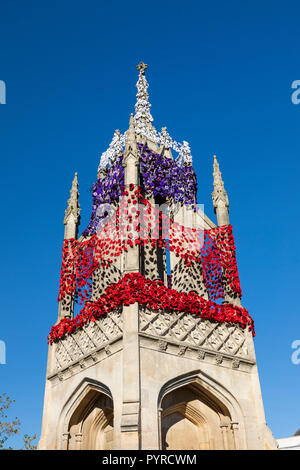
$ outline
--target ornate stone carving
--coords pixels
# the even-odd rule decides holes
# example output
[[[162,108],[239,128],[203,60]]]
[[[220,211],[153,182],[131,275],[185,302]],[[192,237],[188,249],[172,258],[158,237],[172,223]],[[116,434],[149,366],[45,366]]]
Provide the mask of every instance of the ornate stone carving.
[[[91,356],[94,362],[97,362],[98,358],[98,354],[95,352],[96,353],[92,353]]]
[[[59,374],[58,372],[58,377],[60,381],[62,381],[64,377],[64,374],[60,372]]]
[[[199,350],[198,355],[197,354],[198,359],[202,360],[205,359],[205,351],[201,350]]]
[[[232,362],[232,368],[235,369],[239,368],[240,362],[238,359],[234,359]]]
[[[210,350],[216,353],[229,355],[233,357],[237,356],[250,360],[247,345],[247,331],[236,325],[221,323],[214,323],[194,315],[177,312],[165,312],[147,309],[140,309],[140,332],[152,336],[161,338],[161,342],[171,341],[178,343],[182,343],[186,346],[201,348],[201,354],[203,354],[203,350]]]
[[[217,354],[215,359],[217,364],[220,365],[223,361],[223,356],[221,354]]]
[[[159,340],[158,345],[159,350],[164,351],[166,351],[167,347],[167,342],[165,341],[160,341]]]
[[[185,352],[186,352],[187,348],[186,346],[179,346],[178,353],[179,356],[184,356]]]
[[[55,345],[56,368],[57,370],[65,368],[72,363],[82,361],[82,359],[88,355],[91,355],[93,360],[97,361],[97,352],[101,347],[105,348],[106,354],[111,354],[109,343],[118,337],[121,337],[123,328],[122,323],[123,322],[122,317],[121,310],[116,310],[104,317],[99,319],[95,322],[91,322],[79,329],[73,333],[58,341]]]

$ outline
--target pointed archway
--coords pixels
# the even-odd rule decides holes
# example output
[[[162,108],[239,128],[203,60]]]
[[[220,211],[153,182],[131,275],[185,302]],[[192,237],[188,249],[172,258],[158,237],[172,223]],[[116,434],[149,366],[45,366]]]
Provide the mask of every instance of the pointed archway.
[[[68,430],[69,435],[68,444],[68,450],[110,450],[113,446],[113,403],[111,398],[95,390],[90,389],[80,402],[71,417]]]
[[[72,394],[66,403],[61,414],[61,423],[59,427],[59,433],[61,437],[61,444],[60,448],[68,450],[111,450],[114,446],[114,409],[112,396],[110,390],[104,385],[88,379],[85,379]]]
[[[162,388],[158,401],[160,446],[161,450],[211,450],[216,449],[223,450],[240,448],[243,438],[237,417],[236,404],[229,401],[227,395],[220,393],[205,381],[200,379],[201,373],[193,373],[173,379]],[[239,420],[242,428],[244,424]]]

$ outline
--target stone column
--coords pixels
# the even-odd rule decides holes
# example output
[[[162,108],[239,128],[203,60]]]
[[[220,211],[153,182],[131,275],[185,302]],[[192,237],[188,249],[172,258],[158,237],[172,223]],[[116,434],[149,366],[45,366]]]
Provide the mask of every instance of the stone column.
[[[227,424],[222,424],[220,425],[222,434],[224,450],[228,450],[229,449],[228,438],[228,433],[229,425]]]
[[[75,434],[75,444],[76,450],[81,450],[82,436],[83,436],[81,432],[79,432]]]
[[[140,449],[140,368],[139,345],[139,307],[137,302],[135,304],[127,306],[123,306],[123,362],[122,366],[123,378],[121,429],[121,449]],[[138,169],[139,161],[134,128],[133,115],[131,115],[123,162],[124,170],[124,181],[126,189],[131,185],[136,189],[138,185]],[[127,244],[127,251],[124,256],[124,273],[138,273],[140,269],[139,260],[139,246],[134,244],[132,248]],[[129,214],[132,203],[127,206]]]
[[[62,434],[62,450],[68,450],[68,444],[70,436],[70,433],[68,432],[66,432]]]
[[[158,450],[162,450],[162,414],[163,410],[160,406],[158,409],[158,441],[159,447],[158,445]]]
[[[235,445],[235,450],[239,450],[239,446],[238,429],[238,423],[236,422],[231,422],[231,428],[233,437],[234,447]]]
[[[134,189],[137,189],[139,182],[139,162],[138,151],[135,134],[134,127],[133,114],[131,114],[130,120],[130,124],[128,132],[125,150],[125,154],[123,159],[124,175],[124,184],[127,191],[129,190],[129,186],[133,185]],[[127,245],[127,251],[124,256],[124,269],[125,273],[135,272],[139,272],[139,246],[135,245],[131,248]],[[130,213],[130,209],[134,206],[131,202],[128,206],[128,213]]]
[[[137,302],[133,305],[123,307],[123,396],[122,412],[121,425],[121,449],[139,449],[140,445],[140,366],[139,343],[138,330],[139,332],[139,307]]]

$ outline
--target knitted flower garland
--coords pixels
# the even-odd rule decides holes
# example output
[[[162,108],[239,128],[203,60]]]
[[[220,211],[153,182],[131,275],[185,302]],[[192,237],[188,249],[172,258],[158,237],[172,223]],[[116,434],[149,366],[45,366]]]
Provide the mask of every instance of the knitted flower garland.
[[[141,152],[140,160],[141,164],[142,187],[146,192],[151,191],[154,197],[157,195],[171,199],[175,202],[181,202],[190,205],[194,205],[196,201],[197,185],[195,173],[191,165],[179,166],[176,163],[171,157],[168,157],[163,154],[159,154],[152,151],[145,145],[139,143],[138,145]]]
[[[182,258],[188,267],[193,263],[201,263],[204,283],[210,300],[224,299],[224,290],[236,296],[241,296],[241,291],[236,261],[234,240],[231,226],[223,226],[208,230],[200,230],[185,227],[169,219],[167,215],[163,214],[141,195],[141,189],[130,185],[129,190],[125,190],[119,205],[112,216],[100,228],[96,234],[81,242],[73,239],[64,240],[60,286],[58,300],[62,300],[65,294],[74,294],[82,304],[88,299],[91,286],[91,277],[95,269],[99,266],[106,268],[115,263],[120,255],[136,245],[145,245],[149,244],[165,248],[174,253],[175,257]]]
[[[125,275],[119,282],[109,285],[103,295],[95,301],[91,302],[86,302],[84,307],[78,315],[74,319],[64,318],[56,325],[52,327],[48,339],[48,343],[52,343],[68,334],[70,334],[90,321],[94,322],[102,316],[123,305],[127,306],[137,302],[147,308],[164,311],[169,310],[189,313],[214,322],[226,322],[234,324],[238,324],[243,328],[247,327],[255,335],[254,328],[254,324],[246,309],[228,304],[220,305],[205,299],[193,292],[187,293],[181,293],[167,287],[160,281],[152,281],[147,279],[139,273],[131,273]]]
[[[191,165],[179,166],[173,159],[151,151],[146,145],[139,143],[138,145],[140,152],[140,166],[141,188],[142,193],[145,194],[150,191],[154,197],[158,195],[171,199],[176,203],[181,202],[188,205],[194,205],[196,201],[197,185],[195,173]],[[92,213],[90,221],[83,233],[84,238],[85,237],[95,234],[98,229],[99,224],[105,216],[105,204],[113,204],[118,202],[123,193],[124,179],[123,157],[121,154],[109,168],[106,175],[99,178],[92,188],[93,201],[92,206]]]
[[[93,201],[91,218],[87,228],[83,232],[84,237],[91,235],[95,233],[99,224],[104,217],[105,219],[105,204],[109,204],[117,203],[123,192],[124,182],[124,169],[122,165],[123,156],[119,156],[109,169],[107,173],[103,178],[99,178],[92,188]],[[101,209],[103,206],[103,212]]]
[[[122,199],[114,214],[101,228],[98,232],[82,242],[72,239],[64,239],[60,284],[58,300],[62,300],[68,295],[84,307],[75,319],[64,318],[52,329],[48,339],[51,342],[80,327],[88,321],[92,321],[122,305],[129,305],[136,302],[152,309],[173,310],[195,314],[213,321],[237,323],[244,328],[247,324],[254,334],[253,322],[246,309],[228,304],[219,305],[214,301],[225,298],[225,292],[230,292],[231,296],[242,296],[236,262],[234,240],[231,226],[224,226],[202,231],[192,228],[187,228],[171,220],[150,204],[141,194],[141,189],[130,185],[128,190],[124,190]],[[91,281],[94,271],[100,266],[105,269],[115,262],[120,255],[135,246],[148,244],[157,245],[169,249],[175,256],[183,259],[187,266],[194,262],[201,263],[204,284],[210,300],[205,299],[193,292],[183,293],[171,289],[171,275],[168,279],[168,288],[161,281],[150,281],[140,274],[127,274],[117,283],[112,284],[106,289],[105,294],[93,302],[89,301],[92,291]],[[164,229],[159,233],[156,221]]]
[[[177,203],[181,206],[189,205],[195,208],[197,188],[196,176],[191,165],[179,166],[171,157],[153,152],[145,145],[139,143],[140,157],[140,187],[130,184],[128,188],[124,187],[123,155],[117,157],[106,173],[93,186],[93,200],[91,220],[83,235],[83,241],[72,239],[64,240],[60,283],[58,300],[67,303],[74,300],[84,307],[74,319],[64,317],[52,330],[48,338],[49,343],[61,338],[90,321],[94,321],[102,315],[124,305],[129,305],[136,302],[151,309],[172,310],[198,315],[211,321],[237,323],[243,328],[248,326],[254,335],[254,322],[245,309],[228,303],[219,304],[215,301],[242,297],[236,261],[234,240],[231,226],[223,226],[208,230],[201,230],[182,226],[170,218],[170,214],[163,212],[152,203],[158,195],[172,203]],[[168,250],[173,257],[182,259],[188,268],[192,263],[200,263],[203,280],[208,300],[193,292],[185,293],[172,289],[172,275],[168,277],[168,288],[160,281],[152,281],[139,274],[126,274],[119,282],[110,284],[105,291],[98,299],[91,301],[93,272],[99,268],[105,269],[116,263],[120,255],[137,246],[150,245]],[[146,199],[145,195],[150,193],[153,197],[152,202]],[[110,205],[108,218],[105,204]]]

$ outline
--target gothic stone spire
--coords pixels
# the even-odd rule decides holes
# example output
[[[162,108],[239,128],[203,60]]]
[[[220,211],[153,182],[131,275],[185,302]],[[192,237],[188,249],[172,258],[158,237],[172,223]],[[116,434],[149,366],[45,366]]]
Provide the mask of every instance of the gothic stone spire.
[[[147,91],[149,85],[146,79],[145,75],[145,71],[148,67],[146,63],[141,62],[136,66],[139,71],[139,77],[136,85],[137,89],[137,101],[135,105],[135,123],[137,127],[144,125],[150,126],[153,121],[153,117],[151,116],[150,109],[151,105],[148,100],[149,96]]]
[[[79,225],[80,221],[80,207],[79,200],[78,183],[77,172],[75,174],[70,192],[70,198],[68,199],[68,203],[67,207],[65,211],[64,223],[65,227],[65,238],[75,238],[77,233],[77,229]]]
[[[216,156],[214,154],[213,172],[213,176],[214,180],[213,183],[214,189],[212,193],[212,197],[214,209],[217,216],[217,221],[219,226],[224,225],[229,225],[229,202],[226,190],[225,190],[221,172],[219,166]]]

